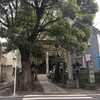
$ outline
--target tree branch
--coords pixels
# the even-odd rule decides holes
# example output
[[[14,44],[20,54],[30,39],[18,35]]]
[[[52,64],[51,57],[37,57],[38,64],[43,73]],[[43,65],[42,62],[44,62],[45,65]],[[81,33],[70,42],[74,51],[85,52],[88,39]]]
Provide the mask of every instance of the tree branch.
[[[43,25],[42,27],[44,30],[44,27],[48,25],[49,24],[50,24],[59,20],[59,18],[56,19],[51,21],[50,21]]]
[[[42,0],[41,7],[45,7],[46,3],[46,0]]]
[[[13,27],[13,11],[11,6],[9,2],[9,6],[11,14],[11,19],[12,25]]]
[[[50,3],[48,3],[49,1],[47,2],[47,6],[46,4],[45,8],[50,7],[58,1],[56,0],[54,0]]]
[[[17,16],[17,12],[18,6],[18,0],[16,0],[15,4],[16,2],[16,13],[15,18]]]
[[[14,9],[16,9],[16,7],[14,3],[12,1],[12,6],[13,4]]]
[[[6,27],[8,27],[8,25],[4,23],[4,22],[0,20],[0,23]]]
[[[9,19],[6,11],[6,18],[8,26],[9,28],[10,24]]]
[[[38,4],[38,0],[34,0],[34,3],[37,9],[39,7]]]

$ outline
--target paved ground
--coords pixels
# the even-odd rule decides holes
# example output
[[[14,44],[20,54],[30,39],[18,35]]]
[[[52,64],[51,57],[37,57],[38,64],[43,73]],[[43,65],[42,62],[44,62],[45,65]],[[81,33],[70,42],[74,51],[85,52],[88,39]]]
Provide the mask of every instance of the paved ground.
[[[84,89],[78,89],[68,86],[67,84],[65,85],[62,83],[52,83],[50,79],[47,78],[46,74],[39,74],[38,77],[39,82],[40,80],[39,85],[40,83],[42,87],[37,88],[40,89],[38,92],[37,90],[32,92],[31,90],[29,93],[29,91],[18,93],[18,95],[24,95],[39,94],[43,94],[41,95],[46,94],[95,94],[100,93],[100,90],[96,91],[98,90],[91,90],[93,91]],[[42,89],[42,92],[41,90]]]
[[[44,81],[42,81],[40,82],[44,90],[44,93],[61,93],[59,94],[63,93],[67,93],[68,92],[54,84],[50,83],[52,82]]]
[[[66,91],[54,84],[50,82],[49,81],[49,80],[46,75],[47,74],[39,74],[38,76],[38,80],[39,80],[44,90],[44,93],[67,93],[67,91]]]
[[[83,94],[83,93],[87,94],[94,93],[92,94],[99,93],[100,93],[100,91],[94,90],[90,91],[92,90],[81,89],[77,89],[72,87],[67,86],[69,85],[64,86],[63,83],[52,83],[50,79],[47,78],[46,74],[39,74],[38,76],[38,80],[39,80],[44,90],[44,93],[65,93],[70,94],[68,93],[73,94],[81,94],[79,93]]]
[[[49,81],[48,76],[47,78],[46,74],[38,74],[38,76],[37,76],[39,81]]]

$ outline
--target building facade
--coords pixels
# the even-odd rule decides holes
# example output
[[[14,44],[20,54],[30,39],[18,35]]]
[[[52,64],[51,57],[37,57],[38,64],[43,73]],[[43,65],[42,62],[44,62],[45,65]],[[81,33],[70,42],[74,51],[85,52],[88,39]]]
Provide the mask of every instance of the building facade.
[[[15,63],[13,59],[15,55],[15,53],[13,52],[5,53],[5,52],[1,46],[0,49],[1,47],[0,52],[0,79],[1,83],[2,81],[10,81],[10,82],[14,80],[14,76],[12,76],[13,70],[15,66]],[[6,79],[7,80],[5,80],[5,79]]]
[[[100,69],[97,56],[100,55],[100,32],[97,28],[93,27],[92,30],[92,35],[90,39],[87,44],[88,47],[85,51],[83,55],[77,56],[75,55],[77,54],[72,54],[71,57],[72,63],[76,62],[74,61],[78,61],[82,64],[81,69],[84,69],[84,72],[87,68],[86,59],[86,55],[89,54],[90,56],[90,58],[93,64],[94,70],[94,72],[98,72]]]

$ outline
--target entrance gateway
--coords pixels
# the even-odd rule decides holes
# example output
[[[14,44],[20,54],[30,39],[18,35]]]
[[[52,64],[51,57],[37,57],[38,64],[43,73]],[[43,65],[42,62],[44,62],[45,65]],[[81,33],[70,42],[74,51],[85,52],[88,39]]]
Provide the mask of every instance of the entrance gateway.
[[[58,45],[58,42],[54,40],[38,40],[34,42],[37,42],[35,43],[39,42],[44,44],[45,45],[49,45],[45,50],[46,54],[45,52],[46,56],[46,74],[50,73],[49,72],[49,53],[56,52],[65,52],[66,54],[66,59],[68,71],[68,76],[69,80],[73,80],[73,76],[71,63],[70,56],[70,52],[68,52],[63,48],[58,48],[60,47],[56,48],[53,48],[52,45]]]

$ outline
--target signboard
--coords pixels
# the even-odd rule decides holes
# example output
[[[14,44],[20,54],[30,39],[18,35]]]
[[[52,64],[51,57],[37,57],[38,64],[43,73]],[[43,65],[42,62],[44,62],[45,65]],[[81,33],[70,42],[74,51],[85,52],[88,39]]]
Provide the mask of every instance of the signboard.
[[[91,57],[90,59],[91,55],[90,54],[86,54],[85,57],[86,57],[86,61],[91,61]]]
[[[98,65],[100,69],[100,55],[97,55]]]

